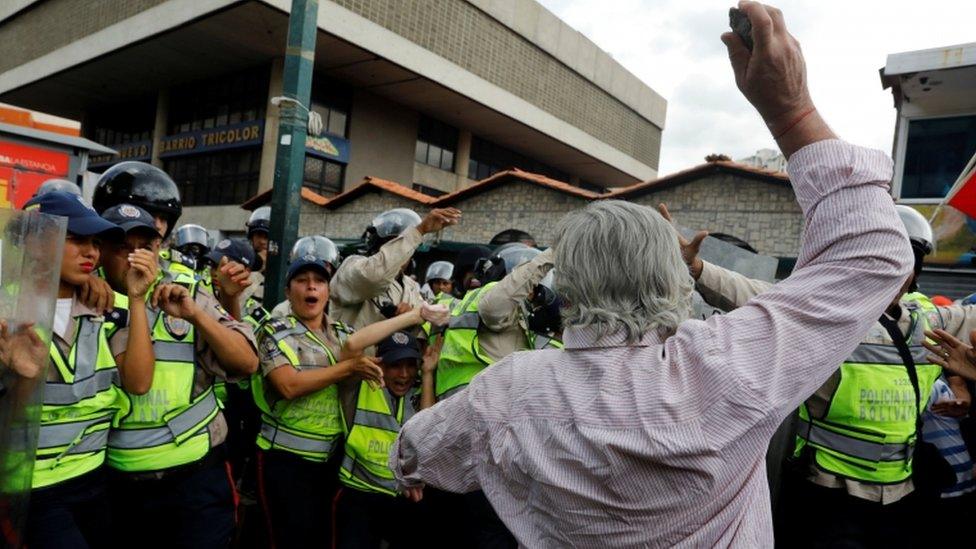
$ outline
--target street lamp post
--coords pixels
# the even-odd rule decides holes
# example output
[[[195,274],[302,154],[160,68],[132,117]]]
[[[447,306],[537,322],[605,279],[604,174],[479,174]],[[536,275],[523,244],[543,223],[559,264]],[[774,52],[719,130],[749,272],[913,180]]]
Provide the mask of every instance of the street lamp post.
[[[305,148],[317,28],[318,0],[292,0],[283,76],[283,96],[272,101],[281,109],[271,204],[272,209],[264,295],[264,302],[269,308],[282,301],[289,252],[297,237],[300,215],[300,196],[304,170]]]

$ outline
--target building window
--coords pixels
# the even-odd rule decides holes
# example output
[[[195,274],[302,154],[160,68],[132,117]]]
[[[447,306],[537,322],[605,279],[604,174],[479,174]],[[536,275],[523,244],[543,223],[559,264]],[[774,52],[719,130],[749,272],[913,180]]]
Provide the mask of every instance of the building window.
[[[448,194],[445,192],[438,189],[421,184],[417,183],[412,183],[412,189],[423,194],[433,197],[439,197]]]
[[[947,193],[976,149],[976,115],[913,120],[909,124],[900,198],[943,198]]]
[[[151,140],[156,110],[156,101],[154,97],[146,97],[120,104],[113,104],[112,107],[94,111],[89,115],[83,128],[83,135],[103,145],[112,146]]]
[[[348,136],[348,123],[351,104],[351,93],[346,87],[331,80],[317,77],[313,81],[311,97],[311,110],[319,114],[322,118],[325,133],[345,138]]]
[[[570,179],[566,173],[480,138],[473,137],[471,152],[468,168],[468,179],[483,180],[497,173],[514,167],[525,171],[542,175],[560,181],[566,182]]]
[[[333,196],[342,192],[344,177],[345,165],[318,157],[307,155],[305,159],[303,186],[323,196]]]
[[[458,129],[436,120],[426,117],[422,117],[419,124],[415,155],[416,162],[433,166],[443,170],[454,171],[454,160],[458,138]]]
[[[220,205],[239,205],[257,193],[261,152],[260,148],[248,148],[171,158],[164,161],[164,170],[172,177],[179,187],[184,206]]]
[[[262,67],[230,75],[224,75],[213,79],[180,86],[170,91],[169,101],[169,135],[259,120],[265,118],[265,104],[268,99],[268,67]]]

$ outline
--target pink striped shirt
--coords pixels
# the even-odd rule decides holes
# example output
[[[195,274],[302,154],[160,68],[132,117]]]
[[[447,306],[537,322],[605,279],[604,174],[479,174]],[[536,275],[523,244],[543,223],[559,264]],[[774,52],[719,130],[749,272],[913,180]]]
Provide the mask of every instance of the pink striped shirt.
[[[833,140],[811,144],[794,154],[788,166],[806,227],[795,273],[730,314],[683,322],[675,335],[664,340],[650,333],[637,345],[625,345],[621,336],[596,341],[591,330],[568,327],[565,334],[566,349],[515,353],[487,369],[460,394],[416,415],[404,426],[391,453],[390,466],[404,487],[424,483],[457,493],[482,489],[504,522],[525,547],[772,546],[773,538],[764,456],[770,438],[780,422],[823,383],[854,348],[896,294],[910,272],[912,254],[886,187],[893,171],[885,154]]]

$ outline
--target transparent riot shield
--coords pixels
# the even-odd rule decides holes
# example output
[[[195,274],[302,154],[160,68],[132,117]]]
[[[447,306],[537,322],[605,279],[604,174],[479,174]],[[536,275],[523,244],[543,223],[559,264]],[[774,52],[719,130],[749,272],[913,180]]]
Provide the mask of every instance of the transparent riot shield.
[[[66,229],[66,219],[35,212],[0,210],[0,547],[20,547],[23,543],[21,535],[27,510],[44,383],[47,373],[54,311],[58,292],[60,268]]]

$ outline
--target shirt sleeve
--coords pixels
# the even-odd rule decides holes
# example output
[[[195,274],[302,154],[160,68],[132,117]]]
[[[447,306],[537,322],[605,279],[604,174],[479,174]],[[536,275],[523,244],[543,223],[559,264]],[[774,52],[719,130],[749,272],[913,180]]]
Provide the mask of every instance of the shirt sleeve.
[[[707,303],[725,310],[731,310],[741,306],[760,293],[771,288],[773,284],[759,280],[750,279],[737,272],[703,261],[702,271],[697,283],[697,288]]]
[[[483,438],[477,435],[480,423],[476,419],[471,394],[473,382],[469,387],[430,408],[417,413],[401,429],[390,453],[388,465],[402,488],[427,484],[449,492],[466,493],[478,489],[476,466],[478,458],[474,453],[474,445]]]
[[[502,331],[515,326],[518,321],[519,306],[553,267],[553,253],[551,248],[538,255],[530,261],[518,267],[511,273],[485,292],[478,302],[478,309],[479,315],[486,328],[492,331]]]
[[[887,187],[892,174],[890,158],[880,152],[857,147],[837,140],[825,140],[804,147],[790,158],[789,174],[805,218],[805,229],[796,268],[790,277],[768,289],[729,314],[713,316],[706,321],[685,321],[666,345],[681,347],[670,351],[698,356],[695,362],[706,370],[702,378],[735,387],[743,407],[760,411],[770,430],[826,381],[863,338],[871,326],[896,297],[911,271],[913,256]]]
[[[944,307],[937,307],[936,311],[929,313],[928,316],[929,323],[932,328],[940,328],[965,341],[969,341],[969,333],[976,329],[976,306],[970,305],[953,305]]]
[[[258,339],[258,346],[259,368],[262,376],[267,376],[274,370],[279,367],[293,365],[284,352],[283,353],[274,339],[267,331],[263,331]]]
[[[252,330],[246,323],[234,319],[230,314],[208,290],[200,288],[196,292],[195,301],[202,311],[216,320],[223,326],[232,330],[242,335],[253,350],[257,353],[257,347]],[[235,382],[247,376],[229,375],[220,364],[216,355],[203,338],[198,336],[195,343],[198,359],[202,367],[210,373],[226,381]]]
[[[364,302],[382,293],[396,277],[405,263],[409,261],[416,249],[423,242],[423,235],[415,228],[409,228],[399,236],[383,245],[377,253],[369,257],[352,256],[343,262],[330,282],[331,298],[341,305],[347,306]]]
[[[125,326],[126,327],[119,328],[109,339],[108,343],[113,357],[117,357],[127,350],[128,335],[129,327]]]

